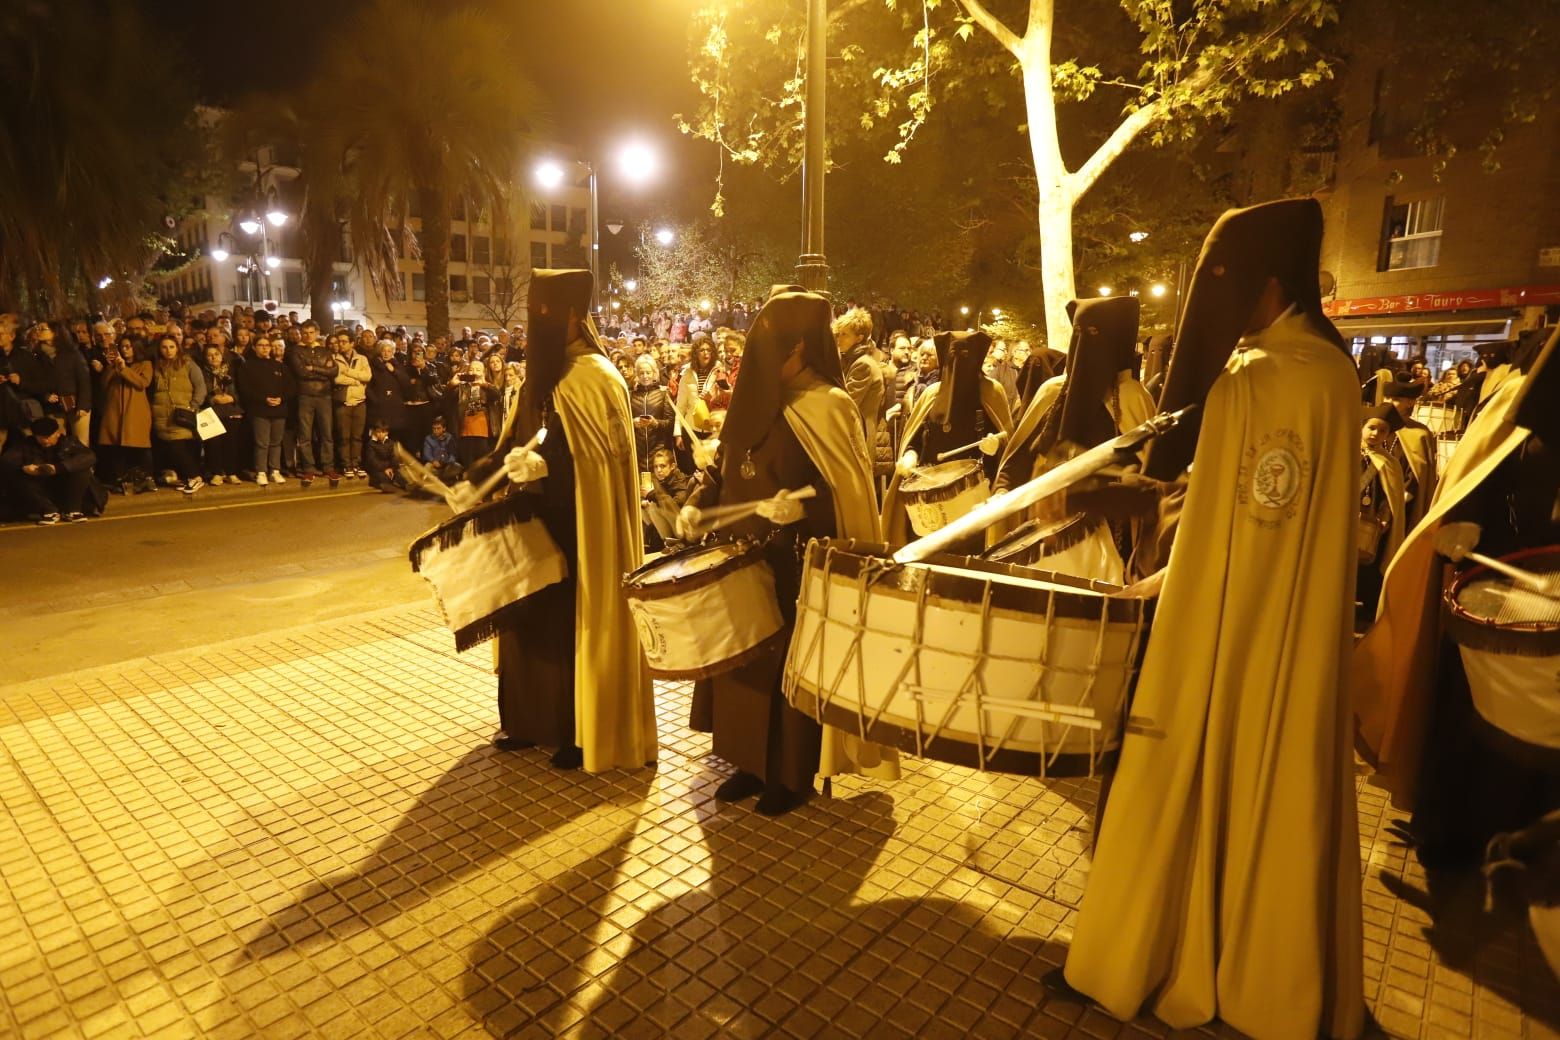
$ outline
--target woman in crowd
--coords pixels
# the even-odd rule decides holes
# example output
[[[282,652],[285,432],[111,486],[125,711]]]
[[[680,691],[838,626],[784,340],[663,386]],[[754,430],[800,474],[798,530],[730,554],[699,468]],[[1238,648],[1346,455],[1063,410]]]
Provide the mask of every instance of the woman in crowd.
[[[469,468],[471,463],[491,450],[494,438],[498,431],[491,426],[489,420],[489,406],[497,396],[497,389],[484,379],[484,366],[476,361],[459,370],[448,385],[453,392],[454,426],[457,438],[457,456],[463,469]]]
[[[282,471],[282,442],[287,414],[296,390],[292,375],[280,357],[280,340],[261,333],[254,339],[252,356],[239,373],[238,382],[239,395],[253,431],[254,463],[257,484],[285,483]]]
[[[156,356],[153,365],[152,402],[153,432],[165,484],[177,485],[182,492],[192,495],[204,485],[199,463],[199,444],[195,430],[195,415],[204,404],[206,396],[205,380],[198,365],[183,353],[178,337],[165,333],[155,339]]]
[[[329,339],[337,364],[333,395],[333,415],[338,463],[344,476],[360,479],[366,475],[362,462],[363,443],[365,437],[368,388],[373,375],[369,358],[355,350],[350,336],[343,331],[337,331]]]
[[[650,460],[657,449],[672,447],[672,433],[675,423],[670,397],[660,382],[658,369],[653,359],[647,355],[638,358],[634,365],[630,396],[630,405],[636,442],[636,457],[642,474],[650,471]]]
[[[1405,533],[1406,499],[1406,464],[1390,451],[1393,431],[1403,423],[1393,405],[1387,404],[1367,409],[1361,437],[1360,499],[1358,529],[1358,554],[1356,631],[1362,631],[1374,620],[1384,574]]]
[[[204,407],[211,408],[222,422],[226,432],[205,442],[203,446],[207,480],[215,487],[227,482],[233,484],[242,483],[239,473],[241,466],[241,430],[243,423],[243,408],[238,399],[234,369],[225,354],[222,337],[218,333],[205,348],[203,373],[207,389]]]
[[[677,411],[701,438],[711,433],[711,412],[726,409],[730,401],[730,385],[723,368],[716,359],[713,343],[707,335],[702,335],[692,346],[690,359],[679,376],[676,398]]]
[[[406,419],[401,444],[409,453],[417,454],[430,432],[437,408],[436,402],[442,397],[443,385],[428,360],[428,348],[423,343],[414,343],[410,349],[408,361],[402,370],[402,385]]]
[[[525,376],[524,362],[511,362],[502,365],[502,381],[499,397],[499,423],[497,428],[500,432],[509,424],[520,407]],[[505,356],[500,350],[490,356],[501,359]]]
[[[119,484],[125,494],[156,490],[151,453],[152,413],[147,391],[152,381],[153,367],[151,361],[138,359],[136,340],[129,336],[121,336],[105,357],[106,366],[102,383],[101,419],[97,441],[105,466],[104,478],[110,483]]]
[[[391,432],[392,439],[400,440],[404,437],[407,419],[403,386],[403,363],[396,355],[396,343],[387,339],[378,342],[378,356],[370,363],[371,377],[367,387],[368,420],[371,425],[381,420]],[[354,468],[361,470],[361,464]]]

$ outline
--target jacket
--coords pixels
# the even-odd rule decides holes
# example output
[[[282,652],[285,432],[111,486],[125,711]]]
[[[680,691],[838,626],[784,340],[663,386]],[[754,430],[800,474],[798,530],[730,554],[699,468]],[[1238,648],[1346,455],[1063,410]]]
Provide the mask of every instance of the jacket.
[[[195,439],[196,435],[193,430],[174,424],[172,419],[175,409],[198,411],[203,407],[207,395],[205,381],[199,366],[182,354],[164,367],[153,361],[152,400],[153,429],[158,440],[179,441]]]
[[[20,475],[22,466],[33,464],[45,464],[54,466],[60,474],[88,472],[96,465],[96,455],[67,431],[52,447],[45,448],[31,436],[19,436],[8,440],[3,459],[7,471]]]
[[[649,469],[651,452],[660,447],[671,449],[674,418],[670,395],[664,387],[653,385],[648,387],[636,386],[630,390],[630,409],[634,422],[633,428],[636,442],[636,454],[641,471]],[[655,420],[654,424],[641,426],[638,421],[642,416]]]
[[[236,370],[229,365],[217,370],[202,367],[202,372],[207,384],[207,393],[205,406],[213,409],[229,429],[243,417],[244,411],[236,386]],[[217,395],[231,396],[234,400],[223,404],[212,399]]]
[[[152,410],[147,391],[153,376],[153,365],[148,360],[119,365],[110,365],[104,372],[97,444],[137,448],[151,448]]]
[[[387,470],[399,470],[395,454],[396,441],[388,437],[382,442],[370,436],[364,445],[363,464],[370,473],[377,477]]]
[[[371,377],[367,385],[367,398],[370,420],[381,419],[393,430],[399,430],[406,425],[405,397],[403,389],[404,363],[398,360],[387,362],[376,359],[370,363]]]
[[[455,438],[447,431],[442,438],[429,433],[424,439],[421,451],[421,459],[426,463],[434,463],[445,464],[455,461],[454,449],[455,445]]]
[[[369,360],[361,354],[351,350],[347,355],[336,354],[337,370],[334,380],[334,399],[336,403],[351,406],[363,404],[366,398],[366,388],[370,381],[372,372]]]
[[[24,374],[24,390],[42,402],[47,412],[58,413],[73,409],[90,412],[92,405],[92,385],[91,374],[84,357],[78,349],[57,343],[52,353],[39,349],[32,352],[32,361],[28,372]],[[52,394],[61,398],[58,402],[48,402],[47,397]]]
[[[666,480],[652,479],[650,495],[658,506],[674,514],[678,512],[687,501],[692,490],[692,485],[690,477],[674,467]]]
[[[283,362],[270,358],[251,357],[246,363],[237,376],[238,395],[248,416],[262,418],[285,418],[288,413],[288,402],[298,394],[292,372]],[[267,403],[266,398],[280,398],[280,404],[272,405]]]
[[[339,369],[335,355],[325,346],[306,347],[298,345],[289,349],[285,360],[294,377],[299,396],[328,397],[333,394],[335,378]]]

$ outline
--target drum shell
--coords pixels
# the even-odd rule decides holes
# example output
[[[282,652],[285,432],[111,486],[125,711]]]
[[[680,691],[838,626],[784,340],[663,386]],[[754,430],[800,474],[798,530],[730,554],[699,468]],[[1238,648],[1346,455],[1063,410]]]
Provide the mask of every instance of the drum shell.
[[[899,489],[913,531],[919,536],[928,535],[960,518],[991,496],[981,463],[972,459],[919,468],[900,485]],[[941,471],[949,472],[950,477],[931,486],[916,488],[916,480],[927,481]]]
[[[652,562],[625,577],[623,589],[650,672],[659,678],[700,680],[731,671],[774,647],[783,639],[785,624],[775,591],[774,572],[756,545],[718,565],[693,574],[656,581],[649,580],[671,560],[705,551],[697,546]]]
[[[933,759],[991,771],[1033,775],[1086,775],[1112,766],[1150,622],[1151,600],[1105,594],[1119,588],[1072,577],[951,556],[902,567],[890,564],[886,549],[820,541],[811,544],[784,679],[784,691],[797,709],[865,739]],[[1020,583],[1049,583],[1049,591]]]

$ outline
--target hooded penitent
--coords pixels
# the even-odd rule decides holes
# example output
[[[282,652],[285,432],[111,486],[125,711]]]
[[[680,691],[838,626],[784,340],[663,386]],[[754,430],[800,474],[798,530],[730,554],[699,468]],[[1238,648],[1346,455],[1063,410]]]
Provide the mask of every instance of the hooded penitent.
[[[1322,236],[1322,209],[1315,199],[1290,199],[1227,212],[1213,225],[1198,259],[1159,404],[1160,412],[1174,411],[1189,404],[1201,404],[1243,335],[1270,276],[1275,277],[1298,313],[1318,336],[1331,340],[1347,358],[1347,349],[1336,329],[1322,312],[1318,269]],[[1152,443],[1144,469],[1147,475],[1166,480],[1178,477],[1192,461],[1203,419],[1199,411]]]
[[[939,361],[941,388],[926,420],[950,446],[966,444],[982,435],[977,429],[982,402],[980,388],[983,377],[982,364],[991,346],[991,339],[986,333],[978,331],[941,332],[933,338]]]
[[[1316,306],[1320,212],[1313,200],[1299,200],[1227,213],[1206,242],[1161,407],[1203,402],[1200,437],[1152,448],[1163,472],[1178,476],[1195,457],[1122,747],[1065,970],[1067,980],[1118,1017],[1131,1020],[1145,1004],[1172,1028],[1191,1028],[1215,1019],[1260,1040],[1358,1036],[1364,1019],[1360,860],[1345,669],[1353,618],[1360,415],[1356,371]],[[1297,303],[1249,332],[1267,276],[1277,275]]]
[[[776,285],[749,329],[742,360],[743,376],[734,387],[720,441],[728,454],[738,457],[757,446],[777,421],[784,405],[785,392],[780,377],[781,368],[799,342],[808,367],[826,384],[844,389],[839,356],[830,330],[831,308],[827,298],[794,285]]]
[[[521,438],[529,438],[541,424],[543,414],[565,367],[571,311],[579,323],[577,336],[594,352],[607,356],[589,313],[594,279],[588,270],[562,269],[537,269],[532,272],[527,302],[530,330],[526,354],[527,374],[523,397]]]

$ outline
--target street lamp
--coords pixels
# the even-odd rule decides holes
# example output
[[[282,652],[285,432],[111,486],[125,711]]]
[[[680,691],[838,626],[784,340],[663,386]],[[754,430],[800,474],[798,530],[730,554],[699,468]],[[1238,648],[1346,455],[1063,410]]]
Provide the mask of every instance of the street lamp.
[[[217,243],[210,253],[212,259],[218,263],[225,263],[231,256],[232,237],[229,232],[219,232]]]
[[[624,283],[624,288],[627,292],[631,293],[636,291],[638,287],[638,283],[636,279],[627,279]]]
[[[709,312],[712,307],[712,302],[708,299],[704,299],[700,301],[700,310],[704,312]]]
[[[1132,243],[1137,244],[1145,240],[1149,236],[1149,232],[1139,230],[1129,233],[1128,237]]]
[[[267,221],[274,227],[280,228],[286,223],[289,218],[288,214],[276,208],[271,208],[266,214]]]
[[[565,172],[562,166],[555,161],[545,160],[537,165],[535,172],[535,179],[540,186],[547,190],[555,190],[564,182]]]
[[[659,172],[660,162],[658,154],[644,141],[631,141],[623,146],[618,153],[618,168],[625,181],[636,186],[645,185]]]
[[[1167,292],[1167,287],[1162,283],[1154,283],[1150,289],[1151,295],[1156,298],[1161,298],[1165,296]]]
[[[281,263],[280,257],[274,256],[267,256],[264,261],[266,267],[271,270],[274,270],[280,267]]]
[[[247,235],[254,235],[260,232],[262,228],[261,222],[252,215],[250,215],[241,220],[239,224],[240,229]]]
[[[1002,316],[1002,312],[1001,308],[993,307],[992,310],[993,317],[996,319],[1000,319]]]
[[[1098,286],[1098,294],[1102,297],[1108,297],[1112,295],[1113,290],[1111,286],[1106,285]]]
[[[670,228],[664,227],[654,231],[654,236],[657,242],[664,247],[668,247],[672,245],[676,238],[676,233]]]

